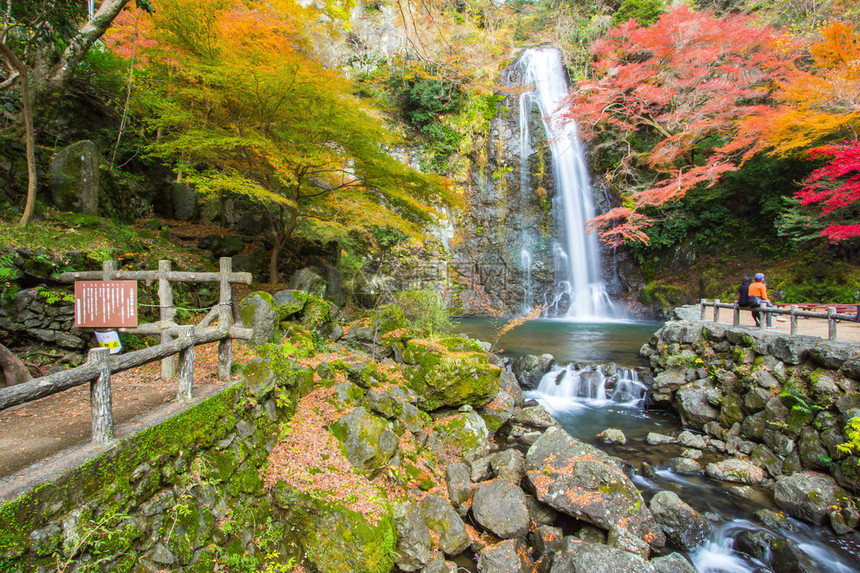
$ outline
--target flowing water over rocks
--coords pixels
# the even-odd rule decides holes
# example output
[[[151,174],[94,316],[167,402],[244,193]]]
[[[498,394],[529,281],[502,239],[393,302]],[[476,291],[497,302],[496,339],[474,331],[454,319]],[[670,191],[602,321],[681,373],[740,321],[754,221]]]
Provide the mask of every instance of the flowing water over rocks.
[[[839,488],[828,475],[802,472],[780,477],[774,482],[760,466],[748,462],[748,468],[732,466],[744,461],[726,456],[726,442],[705,434],[681,430],[679,419],[671,412],[642,408],[650,376],[611,364],[575,364],[555,365],[545,374],[536,389],[525,393],[526,397],[541,402],[572,436],[598,446],[607,454],[623,460],[657,521],[666,534],[670,545],[683,551],[698,572],[821,571],[860,571],[860,537],[852,527],[829,526],[829,512],[840,503]],[[681,378],[678,387],[695,388],[696,376]],[[687,373],[697,372],[692,359]],[[721,417],[719,408],[711,419]],[[684,566],[667,570],[682,571]]]

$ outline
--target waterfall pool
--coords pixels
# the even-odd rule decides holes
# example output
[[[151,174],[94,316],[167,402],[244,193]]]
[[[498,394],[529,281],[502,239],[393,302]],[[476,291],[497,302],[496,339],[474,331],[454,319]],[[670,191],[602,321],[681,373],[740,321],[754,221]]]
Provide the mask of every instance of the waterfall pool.
[[[590,323],[540,319],[524,323],[502,337],[498,344],[506,356],[551,353],[561,365],[571,362],[588,363],[559,367],[546,375],[537,390],[527,392],[526,396],[540,401],[568,433],[630,463],[635,470],[631,477],[647,501],[660,490],[671,490],[696,510],[712,517],[713,532],[705,542],[687,555],[699,573],[755,573],[772,571],[760,563],[733,550],[734,539],[745,530],[765,530],[790,539],[815,562],[819,571],[841,573],[860,572],[860,533],[838,537],[826,526],[817,527],[792,519],[781,526],[765,526],[755,514],[760,508],[776,511],[771,490],[753,487],[751,500],[730,492],[733,484],[712,479],[704,475],[681,475],[668,468],[668,459],[679,456],[683,448],[677,444],[649,445],[645,439],[649,432],[676,435],[682,430],[680,420],[673,413],[643,408],[645,390],[632,370],[620,368],[605,376],[602,363],[613,362],[626,368],[646,365],[638,350],[661,325],[653,322],[621,322]],[[461,319],[457,330],[478,339],[493,341],[504,320],[494,322],[487,319]],[[626,444],[602,444],[595,436],[606,428],[620,428],[628,439]],[[809,571],[790,563],[786,571]],[[711,454],[706,453],[700,462],[709,463]],[[643,472],[643,462],[655,471]]]
[[[552,354],[559,363],[577,362],[600,363],[611,362],[630,367],[648,365],[639,354],[640,348],[662,324],[658,322],[632,321],[618,320],[602,322],[588,322],[565,319],[536,319],[519,325],[496,341],[497,332],[510,319],[462,318],[456,320],[455,332],[461,332],[477,339],[495,343],[505,356],[518,356],[528,354]]]

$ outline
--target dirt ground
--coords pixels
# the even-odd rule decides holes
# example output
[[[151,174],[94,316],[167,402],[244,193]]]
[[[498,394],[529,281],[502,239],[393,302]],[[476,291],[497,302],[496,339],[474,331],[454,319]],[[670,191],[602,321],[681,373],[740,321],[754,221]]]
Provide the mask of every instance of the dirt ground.
[[[0,477],[6,476],[44,460],[55,453],[89,440],[91,435],[91,417],[89,401],[89,385],[85,384],[39,400],[0,411]],[[158,406],[176,401],[178,386],[177,380],[163,380],[160,376],[160,362],[155,362],[111,376],[111,386],[114,422],[118,426]],[[196,347],[194,389],[199,390],[203,387],[215,387],[227,384],[217,380],[217,342]],[[234,360],[250,351],[240,345],[234,343]]]

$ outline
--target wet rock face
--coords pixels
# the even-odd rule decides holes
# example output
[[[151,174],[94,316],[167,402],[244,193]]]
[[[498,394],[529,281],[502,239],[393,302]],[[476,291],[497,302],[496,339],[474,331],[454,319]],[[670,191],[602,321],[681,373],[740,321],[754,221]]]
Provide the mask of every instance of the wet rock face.
[[[525,495],[520,487],[504,480],[498,479],[478,485],[475,490],[472,507],[472,514],[478,524],[500,538],[506,539],[513,538],[524,538],[528,531],[529,519]]]
[[[675,493],[667,491],[660,491],[652,498],[649,507],[654,517],[660,525],[670,541],[682,549],[689,550],[701,544],[711,531],[710,523],[702,516],[681,500]]]
[[[535,492],[538,500],[561,512],[608,530],[619,527],[654,547],[661,547],[665,541],[663,533],[648,509],[636,487],[610,457],[593,447],[571,437],[559,427],[553,427],[546,431],[529,450],[526,459],[526,476]]]
[[[72,144],[62,150],[52,159],[49,169],[51,195],[55,205],[60,209],[93,215],[98,214],[99,171],[99,155],[97,147],[92,141],[84,140]]]
[[[774,500],[777,506],[794,517],[820,525],[825,522],[832,508],[840,505],[842,501],[848,497],[848,493],[838,486],[833,478],[826,475],[807,471],[794,474],[790,476],[781,476],[777,479],[774,489]]]

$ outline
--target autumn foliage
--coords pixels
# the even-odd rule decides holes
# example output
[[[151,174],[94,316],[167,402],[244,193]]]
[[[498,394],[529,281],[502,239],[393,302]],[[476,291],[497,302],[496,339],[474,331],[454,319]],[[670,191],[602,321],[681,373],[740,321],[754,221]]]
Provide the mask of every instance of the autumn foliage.
[[[315,33],[325,33],[328,24],[350,6],[348,2],[306,5],[284,1],[246,2],[239,0],[161,0],[150,27],[136,26],[137,33],[148,29],[152,45],[144,50],[146,63],[137,99],[155,141],[148,146],[149,154],[172,163],[179,178],[200,193],[220,199],[241,196],[264,208],[274,242],[270,260],[270,276],[277,281],[279,255],[303,219],[327,228],[383,224],[416,236],[422,223],[432,220],[437,206],[452,196],[439,179],[414,172],[389,151],[401,142],[353,92],[352,82],[327,66],[315,53],[309,28]],[[114,46],[117,53],[125,53],[119,39]]]
[[[829,163],[813,172],[806,185],[797,195],[802,205],[820,205],[822,217],[836,218],[836,222],[831,222],[822,232],[823,236],[834,242],[838,242],[860,236],[860,210],[857,205],[860,200],[860,141],[854,140],[841,145],[825,146],[814,149],[809,153],[812,158],[824,157],[830,159]]]
[[[759,27],[748,17],[729,15],[718,17],[683,6],[670,10],[653,25],[644,29],[632,20],[610,31],[607,38],[594,44],[595,79],[581,82],[567,115],[580,123],[585,139],[615,139],[622,153],[616,171],[610,174],[616,186],[625,186],[627,195],[623,205],[595,218],[590,224],[603,241],[615,246],[627,240],[649,241],[643,229],[653,222],[643,211],[645,207],[657,207],[677,199],[699,185],[712,186],[727,172],[737,170],[746,153],[756,142],[738,131],[739,121],[763,112],[775,87],[790,71],[794,52],[791,42],[768,27]],[[637,140],[654,141],[653,145],[638,145]]]

